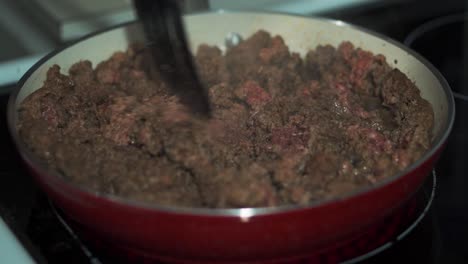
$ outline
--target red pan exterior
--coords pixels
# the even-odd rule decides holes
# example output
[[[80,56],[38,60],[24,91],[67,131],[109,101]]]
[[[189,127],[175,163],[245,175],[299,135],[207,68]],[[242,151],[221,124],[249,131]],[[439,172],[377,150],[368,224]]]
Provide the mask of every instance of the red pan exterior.
[[[210,262],[215,263],[225,262],[229,263],[294,259],[311,258],[327,248],[339,247],[347,241],[365,234],[380,225],[388,215],[394,213],[409,200],[430,173],[435,161],[440,153],[440,148],[433,156],[414,170],[390,183],[362,194],[312,207],[276,213],[259,215],[244,219],[238,216],[216,215],[196,215],[189,213],[174,213],[133,206],[120,203],[84,192],[50,175],[40,173],[29,164],[36,179],[56,204],[66,212],[67,217],[74,220],[85,236],[91,240],[96,240],[127,251],[130,254],[145,255],[150,258],[170,260],[182,263]]]

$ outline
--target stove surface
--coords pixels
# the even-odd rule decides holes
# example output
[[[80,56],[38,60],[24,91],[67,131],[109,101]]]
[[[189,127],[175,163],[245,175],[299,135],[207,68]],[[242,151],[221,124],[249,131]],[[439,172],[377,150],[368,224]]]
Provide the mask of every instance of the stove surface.
[[[464,176],[468,168],[468,118],[468,102],[461,99],[456,99],[456,119],[454,128],[447,145],[436,168],[438,184],[433,205],[419,224],[410,234],[393,246],[362,263],[468,263],[468,252],[466,248],[468,240],[468,195],[465,190],[468,186],[468,179]],[[19,157],[10,139],[6,123],[6,113],[7,95],[0,95],[0,215],[14,232],[36,261],[40,263],[92,263],[90,259],[73,237],[62,225],[51,209],[48,201],[44,194],[38,189],[21,164]],[[401,2],[390,7],[386,6],[370,10],[349,10],[324,14],[328,17],[336,18],[372,29],[402,42],[409,33],[419,25],[431,19],[453,13],[459,13],[465,10],[463,2],[447,0],[444,7],[430,4],[437,1],[426,1],[424,10],[420,7],[421,1]],[[451,81],[450,69],[464,67],[465,63],[450,58],[468,58],[468,56],[463,56],[464,50],[459,50],[462,54],[457,56],[444,56],[446,52],[438,47],[443,38],[436,38],[427,43],[429,49],[419,51],[443,71],[455,91],[467,94],[468,87],[462,86]],[[436,62],[435,58],[442,59],[448,57],[444,63]],[[0,87],[8,90],[12,87]],[[468,36],[465,30],[464,37]]]

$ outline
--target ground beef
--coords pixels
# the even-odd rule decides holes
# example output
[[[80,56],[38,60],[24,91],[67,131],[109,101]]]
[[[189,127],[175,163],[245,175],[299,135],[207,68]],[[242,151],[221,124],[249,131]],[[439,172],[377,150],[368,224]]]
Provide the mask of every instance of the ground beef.
[[[429,103],[420,97],[419,90],[404,74],[388,65],[383,57],[355,47],[347,41],[335,48],[329,45],[310,50],[304,58],[289,50],[280,36],[271,37],[266,31],[260,31],[223,54],[218,47],[201,45],[195,57],[200,76],[208,89],[214,112],[211,120],[197,119],[167,89],[165,84],[152,69],[148,54],[142,46],[132,46],[125,52],[119,52],[93,69],[90,61],[80,61],[72,66],[68,75],[62,74],[58,65],[49,68],[44,86],[25,99],[19,109],[19,134],[31,151],[69,181],[90,187],[97,191],[162,205],[217,208],[259,207],[292,204],[307,204],[320,199],[334,197],[361,187],[371,185],[402,170],[421,156],[430,147],[434,113]]]

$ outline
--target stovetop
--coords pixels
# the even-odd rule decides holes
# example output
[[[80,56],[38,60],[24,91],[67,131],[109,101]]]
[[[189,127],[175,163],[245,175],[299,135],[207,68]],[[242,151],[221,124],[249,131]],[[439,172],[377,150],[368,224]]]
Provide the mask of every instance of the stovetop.
[[[446,148],[435,169],[437,176],[437,187],[434,202],[419,224],[406,237],[389,248],[362,263],[468,263],[468,250],[465,249],[468,244],[468,200],[468,178],[464,177],[468,167],[468,102],[456,97],[456,118],[454,127]],[[90,259],[70,233],[63,226],[54,213],[44,193],[38,189],[23,167],[9,136],[6,124],[6,106],[9,95],[0,95],[0,214],[35,260],[40,263],[91,263]],[[446,0],[444,7],[431,6],[428,1],[424,10],[417,4],[402,4],[377,8],[370,11],[350,10],[325,14],[325,16],[339,19],[366,27],[384,34],[402,42],[409,33],[419,25],[431,19],[449,14],[462,12],[466,9],[458,3],[465,1],[454,1]],[[439,48],[440,43],[451,36],[441,38],[433,38],[426,49],[419,48],[421,53],[436,64],[457,92],[468,94],[468,88],[452,80],[451,69],[463,67],[450,55],[444,62],[447,47]]]

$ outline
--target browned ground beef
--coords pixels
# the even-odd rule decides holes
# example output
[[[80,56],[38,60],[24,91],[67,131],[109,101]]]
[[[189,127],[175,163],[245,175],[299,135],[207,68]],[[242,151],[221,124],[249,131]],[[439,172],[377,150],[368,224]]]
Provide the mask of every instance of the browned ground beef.
[[[62,75],[58,66],[51,67],[43,87],[28,97],[21,105],[18,127],[21,137],[32,151],[71,182],[88,186],[97,191],[158,204],[209,208],[274,206],[288,204],[306,204],[316,200],[336,196],[363,186],[371,185],[398,172],[420,157],[430,147],[433,113],[430,103],[420,97],[418,88],[400,71],[389,67],[384,57],[357,48],[345,41],[337,48],[327,45],[309,51],[304,59],[289,50],[280,36],[271,37],[266,31],[259,31],[241,44],[228,50],[224,56],[218,48],[205,45],[199,47],[196,59],[203,82],[208,87],[215,115],[210,121],[193,118],[169,91],[156,74],[150,74],[149,57],[141,46],[133,46],[125,52],[119,52],[93,69],[90,61],[81,61],[72,66],[68,75]]]

